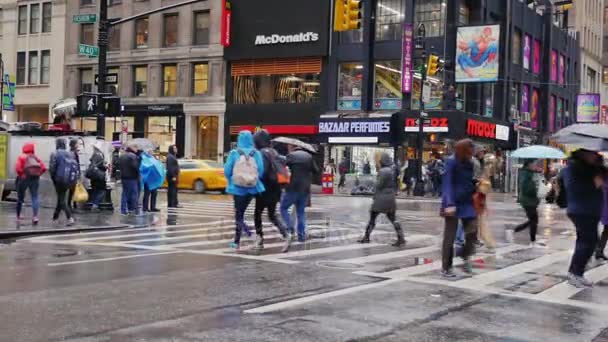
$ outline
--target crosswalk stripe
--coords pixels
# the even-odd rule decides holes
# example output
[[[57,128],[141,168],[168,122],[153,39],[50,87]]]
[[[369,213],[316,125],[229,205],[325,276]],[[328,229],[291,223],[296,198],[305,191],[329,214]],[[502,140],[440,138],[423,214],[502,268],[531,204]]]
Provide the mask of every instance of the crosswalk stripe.
[[[420,255],[426,253],[434,252],[439,250],[439,248],[434,246],[430,246],[428,247],[418,248],[400,251],[384,253],[376,254],[368,256],[348,259],[343,259],[339,261],[345,263],[358,264],[367,264],[375,262],[380,261],[398,258],[402,258],[410,256]]]
[[[542,299],[560,299],[564,300],[568,299],[572,297],[584,289],[574,287],[570,285],[566,282],[562,282],[541,292],[537,296]],[[585,278],[595,283],[608,278],[608,264],[604,264],[604,265],[597,267],[585,272]]]

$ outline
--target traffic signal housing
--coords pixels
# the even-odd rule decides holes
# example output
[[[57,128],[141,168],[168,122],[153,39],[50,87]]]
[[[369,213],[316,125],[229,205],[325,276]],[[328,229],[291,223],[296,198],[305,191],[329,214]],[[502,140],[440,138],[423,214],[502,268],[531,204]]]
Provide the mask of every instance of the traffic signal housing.
[[[335,4],[334,19],[334,31],[339,32],[354,30],[357,30],[361,28],[362,13],[361,12],[362,6],[362,2],[358,0],[336,0]]]
[[[439,70],[439,57],[435,55],[431,54],[428,59],[427,68],[427,76],[435,76]]]

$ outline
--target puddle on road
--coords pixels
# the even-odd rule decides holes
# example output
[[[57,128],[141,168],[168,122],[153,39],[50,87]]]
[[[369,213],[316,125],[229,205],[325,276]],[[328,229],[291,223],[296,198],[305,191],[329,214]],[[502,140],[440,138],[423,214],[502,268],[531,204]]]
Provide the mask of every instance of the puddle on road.
[[[347,269],[349,270],[360,269],[364,267],[364,265],[358,264],[341,262],[333,261],[319,261],[315,264],[320,267],[321,267],[337,269]]]

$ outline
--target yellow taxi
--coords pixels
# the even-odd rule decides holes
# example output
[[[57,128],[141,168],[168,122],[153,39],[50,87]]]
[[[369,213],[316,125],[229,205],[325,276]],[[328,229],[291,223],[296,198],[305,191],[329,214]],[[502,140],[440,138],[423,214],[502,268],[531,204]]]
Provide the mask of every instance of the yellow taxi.
[[[182,159],[178,160],[180,168],[180,174],[178,180],[178,189],[191,189],[198,193],[203,193],[209,190],[224,191],[227,186],[227,181],[224,175],[223,165],[213,160],[203,160]]]

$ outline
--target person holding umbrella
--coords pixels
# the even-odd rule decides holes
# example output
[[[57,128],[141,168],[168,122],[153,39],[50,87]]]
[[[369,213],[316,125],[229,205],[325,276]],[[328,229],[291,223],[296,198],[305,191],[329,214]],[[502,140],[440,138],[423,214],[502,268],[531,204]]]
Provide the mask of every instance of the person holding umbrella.
[[[532,247],[536,246],[536,236],[539,220],[538,211],[537,209],[540,203],[538,196],[538,184],[535,176],[541,172],[541,170],[535,159],[526,159],[523,165],[519,178],[519,202],[525,212],[527,219],[527,221],[515,227],[513,232],[520,232],[529,227],[530,239],[530,244]]]

